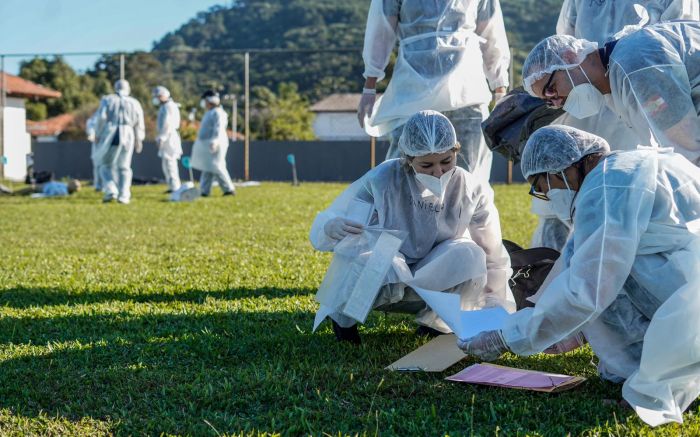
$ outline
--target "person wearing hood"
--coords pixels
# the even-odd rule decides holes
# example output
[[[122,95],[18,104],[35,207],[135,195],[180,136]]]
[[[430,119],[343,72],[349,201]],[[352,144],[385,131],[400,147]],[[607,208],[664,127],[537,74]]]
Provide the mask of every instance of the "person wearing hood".
[[[210,195],[213,181],[216,179],[225,196],[236,194],[234,186],[226,166],[226,155],[229,145],[229,138],[226,130],[228,121],[228,116],[221,106],[219,94],[208,89],[202,96],[200,106],[207,111],[202,120],[198,135],[192,149],[192,158],[191,163],[192,167],[201,171],[200,184],[201,196],[206,197]]]
[[[682,412],[700,395],[700,206],[700,170],[682,155],[667,148],[643,147],[637,150],[611,152],[608,143],[600,137],[571,127],[556,125],[540,128],[527,140],[521,163],[523,174],[531,185],[530,194],[551,203],[558,216],[573,221],[573,233],[538,296],[534,308],[526,308],[508,316],[501,330],[485,331],[471,338],[459,340],[458,345],[467,353],[489,361],[507,351],[526,356],[553,349],[563,352],[582,342],[571,340],[583,336],[599,359],[598,369],[602,378],[623,384],[622,395],[644,422],[652,426],[683,421]]]
[[[345,190],[326,210],[319,213],[313,223],[310,234],[311,243],[317,250],[334,252],[334,258],[317,296],[320,303],[316,326],[328,315],[331,319],[337,339],[359,343],[358,319],[348,316],[347,305],[351,290],[375,293],[359,303],[367,309],[415,314],[420,334],[448,333],[450,329],[420,298],[414,288],[459,294],[463,310],[503,305],[508,310],[514,310],[515,305],[508,283],[510,272],[510,259],[502,243],[499,216],[493,201],[493,192],[489,185],[457,165],[457,156],[460,148],[454,128],[447,117],[435,111],[420,111],[406,122],[399,143],[402,157],[388,160],[371,170]]]
[[[96,160],[100,165],[99,169],[103,182],[104,202],[109,202],[115,199],[121,204],[130,204],[131,194],[132,172],[131,165],[133,153],[141,153],[145,132],[144,114],[141,104],[135,99],[129,96],[130,92],[130,84],[125,80],[119,80],[113,85],[116,93],[103,97],[97,112],[95,133],[97,141]]]
[[[161,159],[162,163],[162,168],[168,189],[166,193],[171,193],[177,191],[181,185],[178,166],[178,161],[182,155],[181,139],[178,131],[180,126],[180,113],[179,106],[171,97],[169,90],[162,86],[158,86],[153,91],[152,103],[159,107],[157,122],[156,145],[158,148],[158,155]]]

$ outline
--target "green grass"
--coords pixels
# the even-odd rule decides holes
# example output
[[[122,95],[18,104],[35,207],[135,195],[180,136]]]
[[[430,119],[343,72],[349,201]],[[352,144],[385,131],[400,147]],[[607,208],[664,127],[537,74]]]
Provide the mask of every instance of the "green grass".
[[[384,366],[427,341],[414,336],[411,317],[373,313],[361,331],[363,346],[337,344],[327,323],[315,334],[310,333],[316,305],[313,299],[331,255],[314,251],[306,239],[311,221],[344,187],[338,184],[306,184],[297,189],[285,184],[265,184],[260,187],[243,188],[235,198],[214,197],[189,204],[165,203],[161,187],[136,187],[132,206],[101,205],[97,194],[86,190],[69,199],[0,198],[0,435],[192,434],[197,435],[279,433],[283,434],[452,435],[659,435],[700,434],[697,403],[685,414],[686,424],[649,429],[631,411],[603,405],[602,399],[620,399],[620,387],[597,379],[589,349],[559,357],[537,356],[523,359],[507,354],[499,364],[574,374],[590,378],[583,386],[558,396],[445,382],[444,378],[474,362],[469,358],[441,374],[405,374],[383,371]],[[505,237],[526,245],[535,223],[524,185],[495,187]]]

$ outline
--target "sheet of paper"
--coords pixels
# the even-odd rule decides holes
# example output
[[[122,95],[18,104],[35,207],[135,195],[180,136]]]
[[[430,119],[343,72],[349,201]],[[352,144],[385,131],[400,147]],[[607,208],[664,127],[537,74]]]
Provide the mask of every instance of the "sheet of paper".
[[[412,371],[441,372],[467,357],[456,345],[456,336],[452,334],[439,336],[386,367],[387,370],[400,371]]]
[[[412,287],[432,310],[438,314],[438,315],[457,336],[460,336],[461,327],[460,312],[460,299],[459,295],[450,293],[438,292],[422,289],[418,287]]]
[[[508,388],[525,389],[537,391],[552,392],[565,390],[573,387],[583,382],[586,378],[542,372],[521,369],[517,369],[485,363],[473,365],[452,376],[445,378],[451,381],[498,386]]]
[[[494,330],[501,329],[505,321],[508,314],[503,308],[497,307],[480,310],[466,311],[461,311],[459,295],[450,293],[436,292],[414,287],[414,289],[430,308],[438,314],[438,315],[458,337],[464,339],[469,338],[483,331]]]
[[[460,311],[460,329],[459,336],[464,339],[472,337],[483,331],[498,330],[502,328],[509,314],[501,307],[495,307],[480,310],[466,311]]]

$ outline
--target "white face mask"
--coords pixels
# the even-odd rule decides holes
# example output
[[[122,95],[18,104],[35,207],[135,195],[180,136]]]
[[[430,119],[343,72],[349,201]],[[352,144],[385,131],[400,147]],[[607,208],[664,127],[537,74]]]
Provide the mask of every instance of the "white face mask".
[[[200,106],[202,109],[206,109],[206,103],[204,99],[203,99],[201,100],[200,101]]]
[[[160,99],[157,97],[153,97],[152,100],[152,104],[156,106],[159,106],[161,103]]]
[[[566,100],[563,109],[577,119],[582,119],[587,118],[599,113],[605,102],[604,96],[590,81],[584,70],[579,66],[589,83],[574,85],[573,81],[567,69],[566,70],[573,87]]]
[[[415,176],[419,183],[426,189],[435,196],[442,200],[446,188],[448,184],[456,169],[453,169],[443,174],[440,178],[431,175],[415,172]]]
[[[577,192],[573,190],[571,190],[565,177],[563,172],[560,173],[564,179],[564,182],[567,187],[566,189],[549,189],[547,194],[552,212],[556,215],[558,219],[564,222],[571,223],[572,221],[572,215],[571,217],[573,203]]]

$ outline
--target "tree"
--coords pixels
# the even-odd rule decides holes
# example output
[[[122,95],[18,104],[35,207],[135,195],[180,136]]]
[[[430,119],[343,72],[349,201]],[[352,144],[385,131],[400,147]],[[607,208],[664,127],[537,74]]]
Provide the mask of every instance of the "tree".
[[[314,115],[310,110],[310,106],[307,100],[300,95],[296,84],[282,83],[278,86],[278,91],[276,95],[266,87],[255,87],[254,92],[255,99],[253,104],[254,112],[251,122],[251,126],[255,138],[281,141],[282,140],[314,140],[314,136],[312,126]]]

